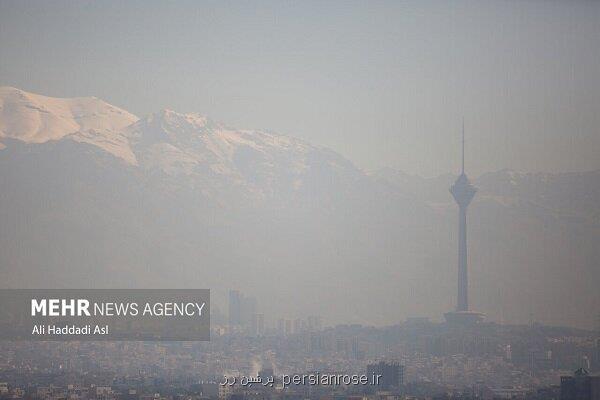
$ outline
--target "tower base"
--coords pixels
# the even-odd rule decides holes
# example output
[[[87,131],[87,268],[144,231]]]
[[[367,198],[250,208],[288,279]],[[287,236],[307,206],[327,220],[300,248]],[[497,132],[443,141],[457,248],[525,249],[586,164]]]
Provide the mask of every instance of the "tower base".
[[[485,319],[485,314],[479,312],[471,311],[452,311],[444,314],[446,320],[448,324],[461,325],[465,326],[477,324],[481,322]]]

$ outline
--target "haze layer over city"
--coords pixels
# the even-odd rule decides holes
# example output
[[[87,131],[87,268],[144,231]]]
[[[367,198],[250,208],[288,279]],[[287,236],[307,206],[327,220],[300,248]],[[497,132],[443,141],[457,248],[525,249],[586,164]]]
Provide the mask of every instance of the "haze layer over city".
[[[413,316],[439,321],[457,306],[458,207],[448,190],[461,172],[461,132],[464,119],[466,175],[478,190],[468,210],[469,307],[505,325],[530,323],[595,328],[600,307],[600,245],[600,81],[596,72],[600,69],[600,3],[503,2],[257,3],[34,3],[1,1],[0,6],[0,178],[0,275],[3,287],[196,287],[212,289],[214,312],[226,313],[229,290],[237,290],[255,299],[266,319],[322,317],[325,324],[350,323],[388,327]]]

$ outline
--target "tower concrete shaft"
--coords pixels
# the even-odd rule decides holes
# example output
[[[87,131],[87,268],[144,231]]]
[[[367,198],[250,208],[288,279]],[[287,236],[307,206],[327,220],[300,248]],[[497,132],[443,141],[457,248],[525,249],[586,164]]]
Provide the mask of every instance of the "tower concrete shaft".
[[[462,162],[460,175],[450,189],[452,195],[458,206],[459,211],[458,216],[458,285],[456,309],[457,310],[443,314],[449,324],[457,324],[460,326],[468,326],[482,322],[486,316],[482,313],[469,310],[468,287],[468,273],[467,232],[467,213],[469,205],[478,190],[470,182],[465,173],[465,164],[464,119],[463,121],[462,144]]]
[[[459,207],[458,254],[458,283],[457,304],[456,311],[469,311],[468,294],[468,278],[467,255],[467,209],[477,190],[471,183],[465,174],[464,165],[464,123],[463,121],[462,144],[462,166],[460,175],[450,189],[450,191]]]
[[[457,306],[457,311],[469,311],[468,298],[468,278],[467,255],[467,210],[470,203],[476,192],[476,188],[471,183],[463,172],[459,177],[450,190],[455,200],[459,207],[458,246],[458,283]]]
[[[459,207],[459,233],[458,256],[458,285],[457,304],[456,311],[469,311],[468,294],[468,280],[467,257],[467,228],[466,219],[467,207]]]

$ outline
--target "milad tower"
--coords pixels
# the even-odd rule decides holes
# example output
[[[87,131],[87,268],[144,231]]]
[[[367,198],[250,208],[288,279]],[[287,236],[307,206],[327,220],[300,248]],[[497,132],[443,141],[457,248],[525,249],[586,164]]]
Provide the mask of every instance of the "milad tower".
[[[458,231],[458,289],[456,310],[445,314],[446,320],[450,323],[471,324],[479,322],[483,320],[485,316],[481,313],[469,310],[468,293],[468,277],[467,254],[467,210],[470,203],[476,194],[477,190],[469,180],[465,173],[465,151],[464,128],[464,122],[463,120],[462,131],[462,155],[461,174],[451,187],[450,191],[459,208]]]

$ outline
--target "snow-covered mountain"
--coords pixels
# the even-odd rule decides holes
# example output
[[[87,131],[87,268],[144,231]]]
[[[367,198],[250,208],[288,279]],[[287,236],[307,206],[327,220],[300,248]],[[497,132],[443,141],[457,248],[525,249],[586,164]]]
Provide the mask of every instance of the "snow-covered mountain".
[[[27,143],[41,143],[64,139],[91,144],[125,160],[130,163],[134,162],[134,158],[130,150],[126,139],[123,135],[123,129],[135,122],[138,118],[126,111],[111,105],[95,97],[91,97],[67,99],[55,98],[29,93],[22,90],[10,87],[0,87],[0,148],[5,146],[3,139],[9,138],[14,139]]]
[[[14,88],[0,88],[0,281],[8,287],[210,287],[217,303],[223,301],[227,288],[238,288],[257,297],[266,314],[295,316],[317,313],[334,322],[389,324],[415,314],[439,318],[454,305],[456,286],[456,207],[447,189],[455,177],[449,174],[428,180],[390,169],[368,175],[337,153],[288,136],[262,131],[236,129],[197,114],[183,114],[167,110],[141,118],[95,98],[57,99],[28,93]],[[526,174],[503,170],[473,179],[480,189],[469,211],[470,276],[472,305],[494,320],[524,322],[533,317],[547,323],[591,326],[600,302],[598,260],[600,256],[600,171],[565,174]]]
[[[208,194],[216,187],[235,186],[246,189],[246,194],[258,197],[270,197],[276,192],[292,193],[306,185],[305,178],[317,168],[357,175],[361,174],[351,163],[332,151],[319,148],[296,138],[263,131],[237,130],[198,114],[182,114],[167,109],[140,119],[129,113],[94,97],[60,99],[43,96],[4,86],[0,91],[0,146],[6,146],[6,139],[13,139],[29,144],[38,144],[62,140],[70,140],[91,145],[107,152],[130,166],[152,173],[160,173],[176,178],[187,177],[203,184]]]
[[[244,188],[246,193],[262,198],[302,190],[307,178],[317,168],[358,175],[358,170],[349,162],[334,152],[319,148],[296,138],[263,131],[235,129],[197,114],[181,114],[167,109],[138,121],[124,130],[124,135],[128,138],[130,147],[136,158],[136,164],[146,171],[163,173],[175,177],[187,176],[190,180],[203,181],[205,190],[225,186]]]

